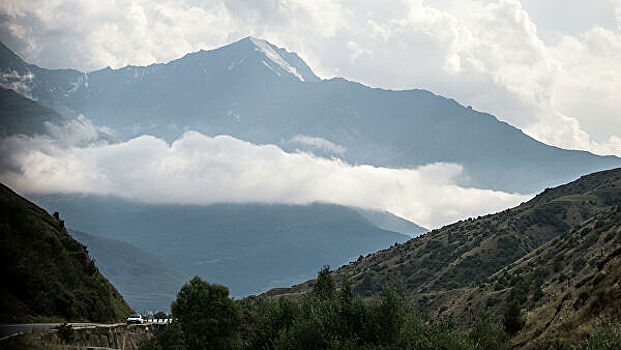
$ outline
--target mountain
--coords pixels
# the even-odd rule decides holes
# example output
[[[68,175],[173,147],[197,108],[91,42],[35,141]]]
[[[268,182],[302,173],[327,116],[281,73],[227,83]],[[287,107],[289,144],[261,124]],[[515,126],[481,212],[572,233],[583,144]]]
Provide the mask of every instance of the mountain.
[[[0,322],[39,322],[48,320],[61,321],[83,321],[106,322],[119,321],[128,316],[132,311],[117,291],[100,273],[90,257],[86,248],[70,236],[65,229],[63,220],[50,216],[47,212],[16,194],[0,183],[0,258],[2,262],[0,273],[1,278],[0,289]]]
[[[48,107],[74,115],[83,114],[99,125],[111,127],[122,140],[146,133],[172,140],[189,128],[210,135],[226,134],[255,143],[279,145],[287,150],[302,149],[324,155],[338,156],[351,163],[391,167],[413,167],[433,162],[454,162],[464,165],[464,175],[460,178],[461,184],[512,192],[531,193],[547,187],[574,180],[582,174],[621,166],[621,159],[613,156],[601,157],[587,152],[566,150],[546,145],[527,136],[520,130],[488,114],[475,111],[456,102],[424,90],[395,91],[372,88],[340,78],[320,80],[300,57],[265,41],[249,37],[214,50],[196,52],[164,64],[106,69],[85,73],[69,70],[49,70],[25,63],[4,46],[0,52],[0,70],[10,77],[27,77],[21,90]],[[337,152],[317,148],[317,143],[309,145],[303,138],[326,141],[336,146]],[[4,78],[0,85],[9,86],[11,82]]]
[[[17,135],[35,136],[38,135],[50,136],[59,139],[66,144],[70,139],[77,145],[85,145],[94,142],[103,141],[111,143],[119,141],[106,133],[96,128],[82,117],[75,118],[63,116],[54,110],[44,106],[39,103],[17,93],[13,90],[0,87],[0,138]],[[73,135],[69,134],[71,131]]]
[[[21,134],[30,136],[47,134],[48,130],[46,127],[46,123],[62,124],[68,122],[70,119],[61,115],[52,109],[43,106],[9,89],[0,88],[0,137]]]
[[[526,329],[515,338],[522,345],[542,344],[560,338],[573,339],[577,330],[585,334],[584,324],[595,325],[606,318],[610,319],[621,310],[621,290],[618,283],[621,267],[621,168],[584,176],[571,183],[544,191],[531,200],[517,207],[493,214],[452,224],[350,263],[332,272],[333,279],[340,282],[348,279],[358,293],[364,296],[377,295],[384,284],[393,278],[402,279],[410,299],[437,317],[452,317],[460,323],[469,324],[487,308],[500,316],[507,301],[517,299],[528,313]],[[270,296],[297,296],[309,290],[315,284],[312,280],[292,287],[275,289],[264,295]]]
[[[70,69],[61,69],[53,70],[42,68],[25,62],[2,43],[0,41],[0,87],[7,89],[11,89],[31,99],[38,100],[41,96],[45,101],[43,104],[56,110],[61,114],[66,115],[70,111],[66,108],[62,107],[63,103],[67,96],[75,92],[79,86],[78,82],[84,77],[84,73]]]
[[[621,288],[619,284],[621,277],[621,204],[602,213],[564,233],[552,241],[524,257],[514,264],[496,274],[490,279],[491,283],[504,287],[504,283],[514,280],[520,281],[531,281],[539,286],[534,288],[534,292],[527,296],[527,305],[531,305],[532,312],[527,319],[526,328],[517,336],[516,343],[525,347],[536,348],[551,348],[554,344],[554,339],[562,339],[568,343],[575,342],[587,337],[588,328],[595,329],[607,320],[617,319],[621,311]],[[486,291],[489,299],[496,292]],[[477,291],[473,291],[470,295],[476,295]]]
[[[161,311],[170,312],[170,306],[180,288],[189,278],[178,270],[170,266],[153,254],[133,245],[121,241],[73,230],[69,230],[71,236],[88,248],[90,254],[99,270],[117,289],[132,308],[139,311]]]
[[[409,236],[380,229],[354,209],[342,206],[325,204],[299,205],[241,204],[218,204],[205,206],[141,204],[112,197],[47,195],[30,197],[47,209],[62,212],[69,227],[96,234],[102,237],[117,239],[145,249],[188,276],[198,275],[211,282],[223,284],[230,288],[233,295],[242,296],[263,292],[271,288],[300,282],[310,278],[325,264],[337,266],[376,250],[407,240]]]
[[[355,210],[376,226],[384,230],[396,232],[413,237],[416,237],[429,231],[429,230],[409,221],[386,211],[372,210],[357,208]]]

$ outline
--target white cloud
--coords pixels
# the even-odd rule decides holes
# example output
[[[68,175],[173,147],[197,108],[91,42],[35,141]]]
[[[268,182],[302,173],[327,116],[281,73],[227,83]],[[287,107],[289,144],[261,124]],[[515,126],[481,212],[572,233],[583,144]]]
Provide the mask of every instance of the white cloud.
[[[0,87],[13,90],[18,93],[31,99],[32,99],[32,94],[31,96],[32,89],[31,85],[34,78],[34,74],[30,72],[26,74],[22,75],[18,72],[13,70],[9,72],[0,72]]]
[[[389,88],[426,88],[481,110],[488,111],[521,128],[542,141],[569,148],[584,149],[600,153],[621,155],[618,140],[621,134],[621,111],[618,100],[621,83],[621,7],[619,0],[583,2],[572,1],[567,7],[577,9],[587,7],[593,11],[570,11],[578,20],[556,15],[566,2],[558,1],[539,6],[528,0],[526,10],[518,0],[445,0],[441,1],[401,0],[366,2],[355,0],[328,0],[314,1],[292,0],[231,1],[209,0],[201,2],[168,0],[153,2],[145,0],[125,0],[86,2],[75,0],[8,0],[0,3],[0,15],[4,17],[0,38],[12,44],[25,58],[45,66],[87,69],[168,61],[191,51],[214,48],[248,35],[264,38],[298,53],[323,77],[338,75],[374,86]],[[542,22],[547,34],[543,41],[534,18]],[[554,23],[567,32],[555,32]],[[601,18],[603,24],[589,23]],[[606,17],[612,7],[616,13]],[[534,10],[535,18],[528,12],[529,8]],[[608,24],[616,19],[616,27]]]
[[[34,0],[30,1],[8,0],[0,2],[0,13],[3,17],[2,41],[13,43],[23,56],[43,65],[55,68],[76,68],[86,70],[98,69],[107,66],[118,67],[130,64],[144,65],[158,61],[166,61],[199,49],[227,43],[235,35],[235,25],[222,1],[211,0],[201,1],[201,5],[191,5],[183,1],[113,0],[94,1],[66,0]]]
[[[61,146],[65,147],[82,146],[91,144],[100,141],[101,131],[93,123],[81,114],[77,118],[68,120],[60,124],[48,122],[45,122],[45,127],[48,133],[51,137],[50,141]]]
[[[118,196],[143,202],[202,204],[218,202],[257,202],[303,204],[319,201],[354,206],[387,210],[427,227],[436,227],[463,218],[505,209],[525,200],[531,196],[505,193],[491,190],[459,187],[455,182],[462,172],[460,165],[441,163],[431,164],[412,169],[392,169],[363,165],[351,165],[337,159],[327,159],[304,153],[288,153],[274,145],[256,145],[227,136],[208,137],[196,132],[188,132],[171,144],[151,136],[143,136],[118,144],[83,147],[63,147],[49,138],[11,137],[0,141],[0,153],[4,161],[0,175],[1,181],[22,193],[86,193]]]
[[[309,147],[318,150],[342,155],[347,150],[343,147],[323,138],[318,137],[314,137],[306,135],[297,135],[290,139],[285,142],[287,144],[296,144]]]

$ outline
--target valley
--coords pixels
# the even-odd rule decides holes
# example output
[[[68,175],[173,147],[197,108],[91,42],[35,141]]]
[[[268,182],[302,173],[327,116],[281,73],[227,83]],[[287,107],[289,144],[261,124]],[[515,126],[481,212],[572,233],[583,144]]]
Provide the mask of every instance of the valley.
[[[30,63],[0,42],[0,255],[3,261],[0,287],[2,323],[56,325],[47,331],[22,334],[3,344],[13,348],[123,347],[134,349],[485,349],[616,349],[621,344],[621,159],[618,155],[604,155],[547,145],[500,118],[424,89],[396,90],[377,88],[339,77],[321,79],[299,55],[261,39],[249,36],[219,47],[191,52],[167,62],[91,70],[49,69]],[[149,316],[157,312],[172,323],[155,327],[118,325],[135,312]],[[70,324],[104,323],[91,330],[74,330]]]

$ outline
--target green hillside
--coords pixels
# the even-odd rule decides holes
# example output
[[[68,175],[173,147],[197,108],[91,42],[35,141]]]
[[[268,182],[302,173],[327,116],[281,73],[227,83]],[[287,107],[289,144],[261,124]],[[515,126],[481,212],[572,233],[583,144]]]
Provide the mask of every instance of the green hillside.
[[[578,339],[585,337],[589,330],[605,325],[605,321],[618,319],[621,312],[621,288],[618,283],[621,279],[621,204],[608,211],[602,213],[558,237],[494,276],[490,281],[494,287],[499,284],[505,288],[502,292],[511,292],[510,286],[503,285],[503,281],[511,278],[518,281],[531,281],[534,286],[530,292],[525,295],[527,309],[532,311],[527,319],[525,330],[517,336],[517,344],[539,347],[550,347],[557,338],[570,343]],[[493,293],[490,287],[481,290],[488,295]],[[482,292],[477,290],[470,294],[475,295]]]
[[[385,284],[394,279],[402,280],[410,300],[433,318],[450,317],[464,325],[472,324],[486,308],[499,316],[509,300],[518,300],[523,312],[528,315],[525,329],[514,338],[516,343],[526,346],[555,341],[559,339],[575,340],[588,334],[587,325],[598,327],[606,320],[614,320],[621,310],[621,289],[619,285],[621,246],[621,168],[585,176],[574,182],[552,189],[548,189],[531,200],[515,208],[487,216],[461,221],[360,259],[332,272],[333,278],[338,282],[349,280],[357,292],[366,297],[377,295]],[[315,282],[309,281],[297,286],[269,291],[266,296],[299,296],[312,288]]]
[[[131,307],[138,311],[170,311],[170,305],[174,299],[179,289],[189,278],[178,270],[172,267],[156,256],[138,247],[122,241],[97,236],[92,234],[70,230],[70,234],[77,240],[88,247],[91,256],[95,259],[96,265],[104,276],[119,290]]]
[[[0,184],[0,257],[2,261],[0,291],[1,322],[28,322],[49,320],[62,321],[86,321],[105,322],[123,320],[132,310],[114,288],[99,272],[85,247],[73,239],[64,228],[64,222],[16,194],[5,186]]]

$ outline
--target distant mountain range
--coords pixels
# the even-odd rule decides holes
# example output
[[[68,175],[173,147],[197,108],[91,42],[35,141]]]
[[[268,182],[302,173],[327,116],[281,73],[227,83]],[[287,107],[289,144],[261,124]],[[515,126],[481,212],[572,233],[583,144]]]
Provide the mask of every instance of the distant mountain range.
[[[122,140],[145,133],[163,137],[170,141],[186,130],[193,129],[208,135],[228,134],[251,142],[276,144],[287,150],[299,148],[323,155],[338,156],[351,163],[361,163],[390,167],[412,167],[433,162],[454,162],[464,165],[465,173],[460,180],[463,185],[524,193],[530,193],[574,179],[585,173],[621,166],[621,159],[613,156],[604,157],[581,151],[570,151],[546,145],[527,136],[520,130],[488,114],[475,111],[454,101],[423,90],[394,91],[372,88],[340,78],[320,80],[300,57],[265,41],[249,37],[217,49],[192,53],[168,63],[145,66],[129,66],[116,70],[108,68],[88,73],[71,70],[49,70],[26,63],[4,46],[0,44],[0,85],[13,89],[66,116],[84,115],[99,125],[112,128],[115,136]],[[304,137],[328,142],[338,147],[322,148],[304,142]]]
[[[227,285],[236,297],[264,292],[271,288],[301,282],[310,278],[325,264],[339,266],[358,257],[406,240],[427,230],[385,212],[371,212],[330,204],[292,205],[248,204],[218,204],[205,206],[141,204],[112,197],[92,196],[42,195],[32,197],[35,202],[51,211],[60,211],[69,227],[132,244],[162,259],[166,264],[188,276],[198,275],[211,282]],[[126,290],[131,276],[125,276],[122,282],[110,272],[126,263],[114,259],[109,253],[104,260],[99,255],[104,244],[111,250],[112,241],[91,240],[98,245],[92,251],[103,273],[122,291]],[[379,227],[404,228],[408,235],[386,230]],[[136,298],[128,297],[130,304],[134,306]],[[136,276],[138,281],[149,277]],[[77,239],[88,239],[77,235]],[[123,251],[131,250],[126,246]]]
[[[40,135],[45,135],[49,133],[45,123],[62,124],[67,122],[72,119],[64,116],[53,110],[23,96],[10,89],[0,88],[0,110],[2,117],[2,122],[0,125],[0,137],[20,134],[29,136]]]
[[[167,264],[157,256],[138,247],[119,240],[100,237],[95,235],[73,230],[69,230],[71,236],[87,247],[90,255],[94,260],[96,265],[100,271],[117,289],[132,308],[138,312],[153,311],[159,311],[170,312],[170,305],[175,299],[180,287],[190,279],[181,272]]]
[[[544,191],[526,203],[498,213],[458,222],[370,255],[332,271],[332,276],[339,284],[348,279],[357,292],[364,296],[377,295],[384,284],[393,279],[402,280],[409,298],[435,317],[449,317],[463,324],[471,324],[485,309],[491,309],[493,315],[501,315],[504,305],[509,301],[516,299],[528,313],[525,331],[515,340],[521,348],[549,349],[557,338],[568,343],[585,336],[585,329],[616,318],[621,310],[621,289],[618,284],[621,274],[621,168],[584,176],[571,183]],[[277,288],[264,295],[272,297],[297,297],[312,289],[313,280],[288,288]]]
[[[63,138],[62,133],[66,133],[65,128],[72,128],[89,129],[89,134],[83,132],[76,145],[83,146],[93,142],[101,141],[105,141],[109,143],[118,141],[110,135],[96,128],[86,120],[82,118],[74,118],[65,116],[12,90],[0,87],[0,138],[16,135],[23,135],[30,136],[41,135],[56,138]]]

